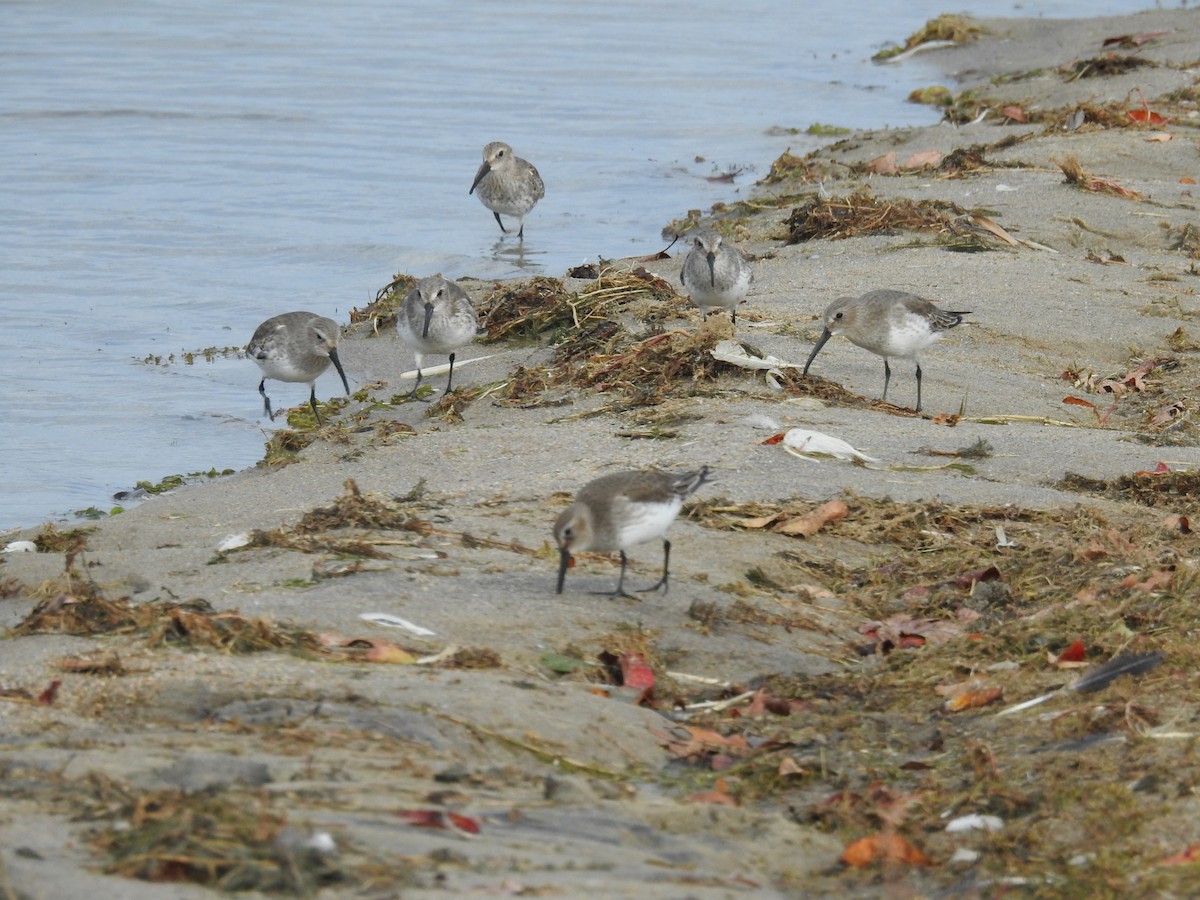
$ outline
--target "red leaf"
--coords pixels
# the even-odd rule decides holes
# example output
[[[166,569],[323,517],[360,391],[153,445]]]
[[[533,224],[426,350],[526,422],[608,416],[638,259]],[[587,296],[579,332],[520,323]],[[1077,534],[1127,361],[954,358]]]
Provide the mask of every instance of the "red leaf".
[[[1167,119],[1161,115],[1149,109],[1134,109],[1126,111],[1126,115],[1130,120],[1141,124],[1162,125],[1166,123]]]
[[[61,684],[60,680],[56,679],[51,681],[47,687],[38,697],[36,701],[38,705],[49,706],[53,705],[56,700],[58,690]]]
[[[1065,404],[1082,406],[1098,412],[1098,409],[1095,404],[1080,398],[1069,396],[1061,401]]]
[[[424,810],[405,810],[397,811],[395,815],[410,824],[417,827],[447,829],[456,830],[477,835],[480,831],[480,825],[478,820],[451,812],[434,809]]]
[[[655,676],[651,667],[647,664],[644,654],[635,652],[621,654],[618,660],[622,676],[622,682],[625,687],[640,690],[638,703],[651,693],[655,684]]]
[[[1057,661],[1072,662],[1078,662],[1085,660],[1086,650],[1082,640],[1075,640],[1057,656]]]
[[[1025,112],[1020,106],[1011,105],[1003,108],[1001,111],[1002,116],[1015,122],[1024,124],[1028,122],[1028,118]]]

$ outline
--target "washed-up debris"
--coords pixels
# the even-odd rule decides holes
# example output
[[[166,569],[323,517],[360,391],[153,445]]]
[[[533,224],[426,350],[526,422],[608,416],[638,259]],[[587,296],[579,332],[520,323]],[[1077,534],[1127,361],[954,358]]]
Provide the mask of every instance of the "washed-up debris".
[[[92,847],[108,857],[105,873],[156,883],[194,882],[224,892],[250,891],[313,897],[321,887],[335,885],[352,890],[358,879],[339,861],[331,835],[320,832],[305,833],[287,825],[287,815],[270,810],[269,795],[167,791],[150,792],[110,791],[105,817],[119,823],[92,831]]]
[[[1140,201],[1145,200],[1145,196],[1134,190],[1123,187],[1113,180],[1097,176],[1084,170],[1077,157],[1069,155],[1063,159],[1056,161],[1066,178],[1066,182],[1086,191],[1113,195],[1121,198]]]
[[[435,636],[435,632],[421,626],[417,625],[406,619],[386,613],[363,613],[358,617],[371,623],[387,627],[401,628],[421,637],[430,637]]]
[[[764,440],[763,444],[773,444],[782,443],[784,450],[795,456],[811,460],[822,458],[831,458],[866,463],[879,463],[879,459],[867,455],[858,450],[844,440],[819,432],[802,428],[793,428]]]
[[[1163,653],[1156,652],[1146,653],[1127,653],[1118,655],[1104,665],[1093,670],[1066,687],[1014,705],[1001,710],[997,715],[1009,715],[1031,708],[1047,701],[1066,691],[1081,693],[1099,692],[1120,676],[1143,674],[1154,669],[1164,661]]]

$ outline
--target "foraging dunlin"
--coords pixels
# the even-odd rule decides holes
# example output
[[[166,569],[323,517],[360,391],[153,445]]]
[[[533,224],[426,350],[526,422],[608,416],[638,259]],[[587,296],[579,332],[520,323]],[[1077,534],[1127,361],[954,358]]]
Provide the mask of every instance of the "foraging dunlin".
[[[468,296],[462,288],[439,274],[419,280],[405,297],[398,311],[397,331],[401,339],[414,350],[418,379],[410,395],[415,398],[422,379],[421,369],[424,354],[448,354],[450,365],[446,394],[451,390],[456,349],[469,343],[475,336],[479,328],[476,313]]]
[[[315,382],[332,362],[341,378],[347,395],[350,389],[336,350],[340,331],[334,320],[309,312],[297,311],[279,315],[264,321],[256,330],[246,349],[247,354],[255,361],[264,374],[259,386],[266,414],[272,421],[275,415],[265,388],[267,378],[281,381],[307,383],[310,387],[310,405],[319,424],[324,424],[317,407],[315,396]]]
[[[669,589],[669,558],[671,545],[665,534],[680,511],[684,500],[708,480],[708,466],[703,466],[699,471],[682,474],[653,470],[637,470],[617,472],[593,480],[579,491],[572,505],[561,513],[552,531],[561,552],[556,592],[562,594],[565,576],[573,552],[619,552],[621,567],[618,585],[608,596],[632,597],[622,588],[627,565],[626,548],[657,538],[662,538],[664,551],[663,573],[658,582],[640,592]]]
[[[492,211],[503,233],[508,233],[501,219],[501,214],[519,218],[518,238],[523,239],[524,219],[544,195],[544,184],[536,168],[526,160],[515,155],[510,146],[502,142],[491,142],[483,148],[483,160],[476,174],[468,194],[473,193],[478,189],[478,196],[483,205]]]
[[[704,228],[694,237],[694,245],[686,257],[680,275],[681,283],[688,292],[694,305],[698,307],[705,319],[712,307],[728,309],[732,324],[736,324],[736,308],[745,298],[753,277],[750,266],[735,247],[727,243],[715,229]]]
[[[885,373],[883,396],[885,402],[891,374],[889,358],[910,359],[916,366],[917,400],[915,411],[920,412],[922,371],[917,355],[940,338],[949,329],[961,324],[968,311],[944,311],[920,296],[897,290],[883,289],[869,292],[857,298],[840,298],[828,306],[824,314],[824,329],[803,370],[805,375],[818,353],[832,335],[843,334],[853,343],[883,358]]]

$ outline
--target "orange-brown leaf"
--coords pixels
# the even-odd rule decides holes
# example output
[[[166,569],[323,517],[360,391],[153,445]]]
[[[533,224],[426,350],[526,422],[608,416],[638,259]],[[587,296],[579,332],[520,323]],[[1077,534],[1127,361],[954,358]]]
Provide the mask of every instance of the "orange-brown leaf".
[[[920,850],[906,839],[898,835],[878,833],[861,839],[849,845],[844,851],[841,858],[846,864],[857,867],[864,867],[881,862],[904,863],[910,865],[931,865],[932,861]]]
[[[898,174],[899,170],[897,163],[897,157],[896,152],[892,151],[877,157],[867,162],[864,169],[869,173],[885,175],[893,175]]]
[[[945,705],[946,711],[955,712],[986,706],[999,700],[1003,697],[1003,687],[989,687],[966,691],[946,701]]]
[[[809,537],[815,534],[826,524],[839,521],[848,515],[850,507],[842,500],[831,500],[805,515],[791,518],[779,523],[772,528],[774,532],[787,535],[799,535],[805,537]]]

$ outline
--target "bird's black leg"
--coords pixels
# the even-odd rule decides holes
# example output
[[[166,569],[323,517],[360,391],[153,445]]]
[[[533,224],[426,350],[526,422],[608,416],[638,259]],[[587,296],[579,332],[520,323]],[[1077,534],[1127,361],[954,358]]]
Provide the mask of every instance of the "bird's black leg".
[[[664,539],[664,559],[663,572],[660,580],[650,587],[640,590],[638,593],[656,591],[661,587],[665,595],[669,589],[669,557],[671,544],[668,540]]]
[[[885,403],[891,375],[890,365],[886,357],[884,359],[885,381],[882,399]]]
[[[428,399],[419,397],[417,393],[422,380],[422,373],[420,367],[417,370],[417,379],[412,391],[407,395],[409,399],[417,400],[423,402],[429,402]]]
[[[265,376],[260,382],[259,389],[258,389],[264,400],[264,410],[269,419],[273,421],[274,417],[269,398],[265,390]]]
[[[455,353],[449,353],[449,372],[446,390],[446,394],[450,393],[452,384],[453,370],[455,359]]]
[[[518,234],[519,239],[523,241],[523,219],[520,224],[520,226]]]
[[[506,234],[508,233],[503,224],[499,213],[494,212],[494,216],[502,232]]]
[[[624,578],[626,573],[627,563],[627,556],[623,550],[619,552],[621,567],[617,586],[612,592],[592,592],[596,594],[607,596],[614,598],[621,597],[631,599],[638,599],[625,591],[623,587]]]
[[[324,423],[319,412],[315,395],[315,384],[311,387],[310,400],[310,405],[316,417],[318,425],[324,425]]]
[[[916,363],[917,399],[915,411],[920,413],[921,407],[921,390],[922,372],[919,363]]]

